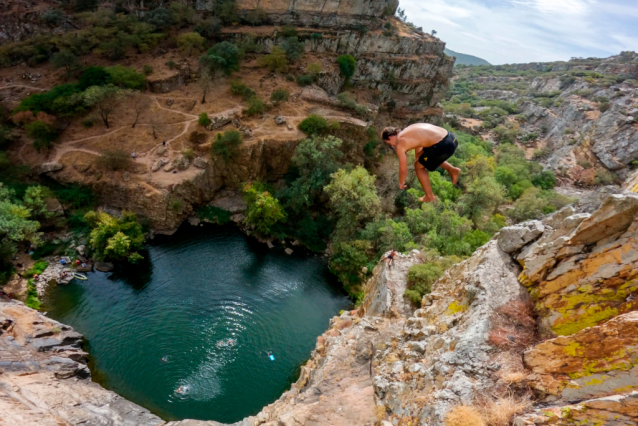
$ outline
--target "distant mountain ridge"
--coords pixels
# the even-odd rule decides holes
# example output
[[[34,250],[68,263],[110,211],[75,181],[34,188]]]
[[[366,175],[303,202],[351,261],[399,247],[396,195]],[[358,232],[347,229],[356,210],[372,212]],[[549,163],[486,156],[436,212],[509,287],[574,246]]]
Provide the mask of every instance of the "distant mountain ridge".
[[[492,65],[487,61],[478,57],[466,54],[456,52],[446,48],[444,53],[449,56],[453,56],[457,58],[455,64],[455,65]]]

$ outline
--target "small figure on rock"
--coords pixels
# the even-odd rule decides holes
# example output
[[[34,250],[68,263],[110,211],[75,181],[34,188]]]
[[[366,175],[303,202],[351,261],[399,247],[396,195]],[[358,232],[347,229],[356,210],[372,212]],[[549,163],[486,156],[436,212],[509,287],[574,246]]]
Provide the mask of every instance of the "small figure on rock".
[[[386,127],[382,133],[382,139],[389,145],[394,148],[399,161],[399,189],[406,189],[405,181],[407,177],[407,151],[414,150],[417,160],[414,165],[417,177],[426,194],[419,199],[423,202],[432,202],[436,200],[431,188],[428,171],[433,172],[439,167],[445,169],[450,174],[453,185],[457,183],[461,169],[452,166],[446,160],[453,155],[458,145],[457,139],[453,133],[435,125],[424,123],[416,123],[402,130],[396,127]]]
[[[384,260],[388,267],[388,269],[391,269],[392,264],[395,256],[396,256],[397,252],[394,250],[392,250],[386,257]]]

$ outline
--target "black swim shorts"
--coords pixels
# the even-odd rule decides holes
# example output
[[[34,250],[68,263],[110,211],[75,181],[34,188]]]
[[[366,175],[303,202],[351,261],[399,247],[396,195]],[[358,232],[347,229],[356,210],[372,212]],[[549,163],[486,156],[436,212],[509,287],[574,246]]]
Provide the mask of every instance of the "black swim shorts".
[[[448,132],[448,134],[444,139],[428,148],[424,148],[421,155],[418,160],[428,171],[435,171],[439,166],[453,155],[458,146],[458,142],[455,136],[452,132]]]

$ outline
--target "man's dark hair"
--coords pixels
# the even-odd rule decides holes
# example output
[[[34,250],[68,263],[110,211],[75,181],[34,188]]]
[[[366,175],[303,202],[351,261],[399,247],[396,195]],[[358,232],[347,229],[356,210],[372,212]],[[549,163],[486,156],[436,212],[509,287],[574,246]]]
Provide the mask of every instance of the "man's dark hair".
[[[397,135],[401,130],[400,128],[396,127],[386,127],[382,132],[382,139],[385,141],[389,140],[390,137],[393,136]]]

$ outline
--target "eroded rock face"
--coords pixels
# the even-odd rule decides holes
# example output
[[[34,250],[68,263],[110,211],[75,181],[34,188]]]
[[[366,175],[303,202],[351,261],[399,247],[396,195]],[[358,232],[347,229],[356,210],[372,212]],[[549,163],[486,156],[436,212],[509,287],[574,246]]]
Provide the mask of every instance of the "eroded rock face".
[[[548,228],[541,238],[524,248],[517,258],[525,268],[520,277],[521,283],[528,287],[536,302],[541,334],[545,336],[570,335],[590,326],[594,326],[625,312],[636,310],[636,305],[631,296],[638,291],[637,271],[638,265],[638,226],[637,217],[638,195],[627,193],[620,195],[612,195],[605,202],[602,207],[591,215],[571,215],[562,220],[560,218],[572,212],[568,208],[558,213],[556,217],[544,221]]]
[[[395,338],[396,344],[378,352],[374,361],[374,379],[377,401],[385,407],[389,422],[411,419],[414,424],[441,425],[448,410],[456,404],[470,404],[480,393],[497,386],[498,378],[493,374],[496,368],[495,355],[509,347],[506,343],[502,348],[495,345],[494,333],[516,336],[515,340],[525,335],[533,335],[533,321],[510,318],[511,325],[501,327],[496,319],[499,315],[516,317],[519,313],[502,310],[509,306],[524,311],[529,297],[517,280],[518,267],[507,254],[500,250],[495,240],[478,250],[470,259],[451,268],[444,277],[434,284],[432,293],[423,298],[423,307],[407,319],[402,334]]]
[[[90,373],[86,363],[86,355],[81,346],[81,335],[70,327],[50,319],[16,301],[6,301],[0,295],[0,420],[3,425],[10,426],[105,425],[154,426],[164,424],[162,420],[143,408],[124,399],[113,392],[104,389],[90,380]]]

